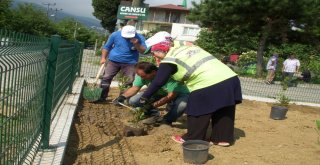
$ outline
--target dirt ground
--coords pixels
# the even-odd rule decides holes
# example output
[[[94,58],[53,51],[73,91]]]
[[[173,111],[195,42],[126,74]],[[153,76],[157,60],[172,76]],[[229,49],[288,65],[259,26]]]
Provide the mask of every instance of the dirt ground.
[[[109,103],[101,104],[92,104],[84,101],[75,117],[69,139],[64,161],[64,165],[74,164],[111,165],[126,164],[149,165],[169,165],[184,164],[182,146],[170,139],[171,135],[182,134],[186,132],[185,122],[186,118],[183,117],[171,127],[163,125],[158,127],[148,128],[148,135],[139,137],[123,137],[123,124],[131,119],[132,115],[129,110],[121,107],[117,107]],[[303,106],[291,105],[287,114],[287,119],[279,121],[273,120],[269,118],[270,108],[271,104],[260,102],[245,100],[242,104],[237,107],[235,126],[235,145],[225,148],[217,146],[211,146],[209,150],[210,155],[207,164],[226,165],[234,164],[255,165],[299,165],[303,164],[310,165],[320,165],[320,145],[319,138],[320,134],[317,133],[315,120],[320,118],[320,108]],[[111,97],[115,98],[118,93],[114,88],[111,92]]]

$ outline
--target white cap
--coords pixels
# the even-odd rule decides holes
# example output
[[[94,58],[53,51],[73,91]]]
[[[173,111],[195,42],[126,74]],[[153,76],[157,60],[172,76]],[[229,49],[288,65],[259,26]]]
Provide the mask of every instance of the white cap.
[[[168,38],[172,36],[167,32],[165,31],[161,31],[159,32],[158,32],[151,37],[145,41],[147,47],[150,47],[161,42],[166,40]]]
[[[133,38],[136,34],[136,29],[135,27],[130,25],[127,25],[123,27],[121,31],[121,36],[125,38]]]

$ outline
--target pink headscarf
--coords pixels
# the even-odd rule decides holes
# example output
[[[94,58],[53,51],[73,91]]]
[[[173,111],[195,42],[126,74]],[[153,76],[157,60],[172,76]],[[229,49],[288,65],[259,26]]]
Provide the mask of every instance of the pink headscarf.
[[[163,41],[159,43],[152,46],[151,51],[151,52],[156,51],[168,52],[171,46],[171,45],[170,41],[166,40],[167,41]]]

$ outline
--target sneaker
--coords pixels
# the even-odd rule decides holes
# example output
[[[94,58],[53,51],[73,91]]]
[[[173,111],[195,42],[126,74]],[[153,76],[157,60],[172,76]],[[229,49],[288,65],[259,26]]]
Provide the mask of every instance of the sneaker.
[[[185,140],[179,135],[175,135],[170,138],[176,142],[181,144],[185,142]]]
[[[226,142],[220,142],[216,143],[213,144],[223,147],[229,147],[230,145],[230,143]]]

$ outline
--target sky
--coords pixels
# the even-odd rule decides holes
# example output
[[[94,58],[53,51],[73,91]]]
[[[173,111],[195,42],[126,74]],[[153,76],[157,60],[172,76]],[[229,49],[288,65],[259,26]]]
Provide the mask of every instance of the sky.
[[[92,0],[23,0],[23,1],[35,3],[39,4],[46,3],[56,3],[56,5],[54,6],[49,6],[52,7],[54,10],[55,8],[62,9],[63,9],[64,12],[80,16],[90,17],[91,18],[96,18],[92,15],[93,11],[93,8],[91,4]],[[182,4],[182,1],[184,0],[145,0],[145,4],[146,3],[150,4],[150,6],[166,4]],[[188,7],[191,7],[191,1],[200,2],[200,0],[188,0]]]

